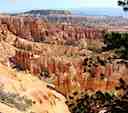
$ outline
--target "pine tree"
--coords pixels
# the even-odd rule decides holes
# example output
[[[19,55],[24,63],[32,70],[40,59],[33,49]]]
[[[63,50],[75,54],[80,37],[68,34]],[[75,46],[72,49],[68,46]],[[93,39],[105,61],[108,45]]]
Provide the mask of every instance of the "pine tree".
[[[118,3],[119,6],[123,7],[124,12],[125,11],[128,11],[128,0],[119,0]]]

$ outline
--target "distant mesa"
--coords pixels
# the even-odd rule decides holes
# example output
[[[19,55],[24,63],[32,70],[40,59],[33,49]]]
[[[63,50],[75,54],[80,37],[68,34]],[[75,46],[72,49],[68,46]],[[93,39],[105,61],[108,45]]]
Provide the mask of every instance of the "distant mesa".
[[[54,15],[71,15],[71,12],[67,10],[45,10],[41,9],[43,10],[32,10],[24,12],[18,13],[13,13],[12,15],[16,16],[17,15],[26,15],[37,16],[41,16]]]

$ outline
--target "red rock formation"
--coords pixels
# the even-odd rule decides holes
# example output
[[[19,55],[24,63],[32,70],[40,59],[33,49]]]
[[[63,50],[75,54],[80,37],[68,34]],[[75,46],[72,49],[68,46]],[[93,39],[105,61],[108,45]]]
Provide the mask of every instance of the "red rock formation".
[[[54,74],[55,76],[55,81],[54,81],[56,86],[59,90],[64,91],[64,94],[71,91],[74,87],[80,88],[83,90],[89,89],[96,90],[101,90],[112,89],[114,86],[117,80],[113,81],[115,76],[118,72],[122,77],[124,71],[118,70],[114,72],[113,70],[113,66],[111,64],[107,66],[103,66],[99,65],[98,67],[94,67],[94,78],[89,78],[86,74],[88,73],[83,73],[84,68],[83,64],[82,66],[83,61],[81,57],[81,51],[79,47],[69,46],[63,46],[63,44],[68,45],[75,45],[82,39],[97,39],[102,38],[103,34],[102,30],[98,30],[98,29],[79,26],[67,25],[50,25],[46,22],[40,19],[36,19],[31,17],[10,17],[8,16],[4,17],[0,17],[0,39],[4,41],[9,44],[13,45],[17,51],[16,52],[15,56],[10,61],[16,64],[17,67],[21,69],[28,70],[33,74],[38,76],[41,75],[46,68],[50,75]],[[103,81],[105,80],[100,80],[101,74],[104,74],[106,78],[112,78],[113,76],[112,80]],[[39,42],[45,42],[46,43],[35,43],[34,41]],[[12,38],[11,35],[12,35],[16,36]],[[2,52],[4,50],[3,46],[2,48]],[[77,58],[77,55],[79,55],[79,58]],[[51,43],[50,44],[46,44],[47,41],[47,43]],[[83,53],[85,53],[86,49],[85,50]],[[115,78],[118,79],[118,77]]]
[[[2,24],[6,25],[9,31],[18,36],[25,39],[38,42],[42,42],[43,41],[51,43],[54,42],[54,43],[56,42],[60,44],[65,44],[70,41],[79,41],[81,39],[90,38],[88,39],[102,38],[103,34],[103,31],[98,29],[79,26],[67,25],[50,25],[46,22],[44,20],[38,19],[31,17],[18,17],[12,16],[14,17],[8,16],[4,16],[6,17],[0,17],[1,24]]]
[[[72,91],[72,87],[75,87],[74,84],[75,81],[77,86],[79,83],[81,90],[85,90],[89,89],[94,90],[112,90],[113,87],[115,87],[116,83],[119,78],[114,80],[113,79],[109,79],[113,76],[114,71],[112,71],[112,66],[113,65],[109,64],[105,67],[100,68],[102,67],[99,65],[98,67],[94,68],[95,76],[94,78],[86,79],[85,80],[86,76],[83,72],[84,68],[82,64],[82,61],[80,60],[76,62],[75,60],[70,60],[66,59],[64,60],[60,57],[61,58],[50,56],[46,56],[48,55],[42,56],[37,56],[29,52],[21,51],[17,51],[16,54],[15,59],[16,57],[16,63],[22,65],[20,66],[24,66],[25,69],[29,70],[32,74],[37,75],[41,74],[45,68],[46,69],[47,69],[50,75],[54,74],[55,75],[57,79],[55,81],[56,88],[61,91],[65,94],[68,92]],[[100,80],[101,74],[104,74],[107,79],[105,80]],[[74,85],[72,86],[72,81]]]

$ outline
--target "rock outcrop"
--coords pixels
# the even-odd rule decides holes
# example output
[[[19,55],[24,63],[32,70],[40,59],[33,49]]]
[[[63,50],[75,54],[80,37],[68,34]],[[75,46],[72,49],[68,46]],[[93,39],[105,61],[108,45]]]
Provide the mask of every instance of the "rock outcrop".
[[[51,25],[49,24],[45,21],[41,19],[39,19],[32,17],[20,17],[12,16],[14,17],[8,16],[3,16],[5,17],[0,17],[1,24],[4,24],[8,30],[17,36],[18,36],[25,39],[32,41],[38,42],[55,43],[70,45],[72,45],[76,43],[81,39],[97,39],[102,38],[103,34],[103,30],[98,29],[94,28],[84,27],[80,26],[68,25]]]
[[[4,112],[11,113],[48,113],[66,113],[70,113],[66,104],[65,105],[66,98],[54,90],[47,87],[48,84],[40,80],[35,77],[30,75],[31,74],[26,74],[21,72],[17,72],[14,70],[12,70],[0,64],[0,86],[3,88],[1,89],[0,90],[0,94],[1,94],[3,90],[4,90],[4,94],[3,97],[7,95],[4,95],[6,94],[5,92],[8,92],[8,96],[8,98],[13,99],[13,101],[16,101],[16,97],[14,98],[10,97],[13,96],[15,94],[18,96],[24,96],[24,98],[28,98],[32,100],[32,104],[31,101],[28,104],[32,105],[24,111],[19,108],[24,106],[15,107],[9,106],[11,105],[3,100],[1,103],[1,99],[2,97],[0,96],[0,111],[4,113]],[[11,95],[9,95],[9,94],[13,94]],[[9,100],[8,102],[10,102]],[[20,104],[19,102],[18,104]]]

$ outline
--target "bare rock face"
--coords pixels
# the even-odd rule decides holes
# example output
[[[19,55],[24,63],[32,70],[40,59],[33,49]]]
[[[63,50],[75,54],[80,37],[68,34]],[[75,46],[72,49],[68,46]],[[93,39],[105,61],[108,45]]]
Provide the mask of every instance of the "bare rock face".
[[[0,62],[5,63],[7,60],[8,62],[8,58],[11,56],[14,56],[15,54],[15,48],[7,43],[3,42],[0,42]]]
[[[70,92],[72,92],[72,89],[79,88],[75,90],[86,90],[90,89],[96,91],[100,90],[102,91],[111,90],[116,86],[118,79],[124,75],[123,77],[126,77],[127,73],[125,64],[122,64],[122,66],[116,63],[106,63],[106,65],[95,64],[90,67],[90,73],[88,73],[87,68],[85,72],[85,67],[88,65],[83,65],[84,61],[81,57],[81,59],[73,58],[69,58],[60,56],[56,57],[58,56],[41,55],[41,54],[36,55],[30,52],[21,51],[17,51],[15,56],[14,58],[18,67],[19,68],[23,69],[28,70],[33,74],[39,77],[45,77],[47,78],[51,76],[54,78],[54,82],[53,82],[57,89],[65,95]],[[91,65],[91,63],[88,64]]]
[[[41,38],[42,31],[43,33],[45,28],[46,28],[46,24],[43,20],[35,19],[31,18],[33,17],[24,17],[26,18],[20,17],[12,17],[6,16],[8,17],[1,17],[0,20],[1,18],[1,23],[7,25],[8,30],[14,34],[20,37],[30,40],[32,40],[32,39],[37,37],[38,39],[38,37]]]
[[[6,100],[1,101],[1,96],[0,99],[0,111],[4,113],[6,112],[9,113],[31,113],[29,112],[38,113],[70,113],[66,104],[65,105],[66,98],[54,90],[47,87],[48,84],[47,84],[44,82],[29,74],[27,74],[20,72],[16,72],[0,64],[0,85],[3,89],[2,91],[0,88],[0,94],[2,94],[4,89],[4,94],[3,97],[5,96],[6,98],[6,93],[5,92],[9,92],[7,94],[8,94],[8,98],[11,98],[13,101],[12,105],[16,101],[16,97],[11,97],[16,94],[16,95],[21,97],[24,96],[24,98],[28,98],[30,100],[28,104],[31,106],[29,107],[27,107],[26,110],[21,110],[20,108],[24,107],[23,106],[15,107],[15,104],[12,108],[11,106],[12,106],[10,101],[6,102]],[[9,96],[9,93],[10,94],[12,95]],[[21,102],[17,103],[20,104],[20,103]]]

